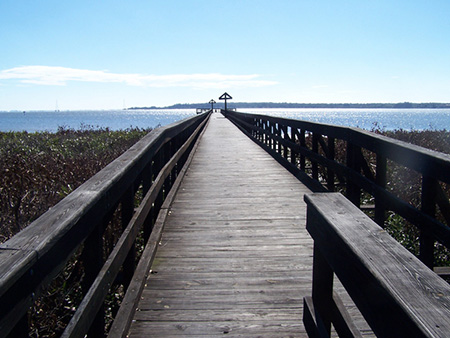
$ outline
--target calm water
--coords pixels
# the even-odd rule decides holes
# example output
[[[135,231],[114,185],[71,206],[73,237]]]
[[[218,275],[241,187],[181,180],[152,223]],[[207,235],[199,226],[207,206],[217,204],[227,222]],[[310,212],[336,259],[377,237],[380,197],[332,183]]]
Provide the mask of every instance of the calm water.
[[[16,112],[0,112],[0,131],[26,131],[30,132],[41,131],[55,131],[60,127],[66,127],[78,129],[86,126],[99,127],[107,127],[114,130],[124,129],[132,127],[146,128],[166,125],[185,118],[195,115],[195,109],[179,109],[177,110],[135,110],[81,111],[68,111],[54,112],[50,111]],[[371,130],[375,125],[382,129],[389,130],[402,128],[407,130],[440,129],[450,130],[450,109],[284,109],[239,109],[239,111],[252,113],[263,114],[292,118],[337,125],[358,127]]]
[[[241,109],[242,112],[256,113],[289,118],[300,119],[315,122],[345,126],[357,127],[370,130],[376,127],[386,130],[403,129],[407,130],[442,129],[450,130],[450,109],[252,109]]]

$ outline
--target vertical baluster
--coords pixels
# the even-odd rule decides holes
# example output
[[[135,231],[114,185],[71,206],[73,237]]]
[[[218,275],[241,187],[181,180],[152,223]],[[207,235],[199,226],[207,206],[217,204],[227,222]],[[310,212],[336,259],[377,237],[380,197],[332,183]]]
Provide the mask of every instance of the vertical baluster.
[[[169,142],[165,144],[164,149],[164,154],[163,152],[164,160],[162,166],[164,167],[170,159],[171,155],[171,142]],[[165,199],[170,189],[171,175],[169,174],[165,180],[164,183],[164,195],[163,199]]]
[[[335,189],[335,178],[334,171],[328,167],[327,170],[327,187],[329,191],[334,191]],[[328,137],[328,159],[334,161],[335,157],[335,139],[332,137]]]
[[[422,211],[432,217],[435,217],[436,211],[436,198],[438,186],[438,181],[432,177],[427,175],[423,175],[422,180],[422,193],[421,197]],[[434,264],[434,239],[427,231],[422,229],[420,233],[420,252],[419,256],[420,260],[430,268],[433,268]]]
[[[262,144],[265,140],[264,129],[264,121],[262,119],[258,119],[258,126],[257,131],[259,134],[259,139]]]
[[[298,152],[292,147],[291,150],[291,164],[296,167],[297,165]],[[297,143],[298,137],[296,128],[291,127],[291,141],[295,146]]]
[[[318,136],[316,132],[315,131],[312,135],[312,151],[317,154],[318,154],[318,142],[319,144]],[[319,179],[318,170],[318,164],[316,161],[312,160],[312,175],[313,179],[317,180]]]
[[[278,153],[281,157],[282,155],[282,143],[280,139],[282,135],[282,126],[278,123],[276,124],[277,128],[278,141],[277,143]]]
[[[385,189],[387,182],[387,161],[386,157],[380,154],[377,154],[376,159],[376,185],[380,188]],[[379,225],[384,228],[384,225],[386,217],[386,208],[383,196],[378,193],[375,193],[375,222]]]
[[[287,140],[289,140],[288,132],[288,128],[287,125],[283,125],[282,127],[283,133],[283,138],[284,142],[283,147],[283,156],[286,161],[288,158],[288,147],[286,143]]]
[[[169,161],[177,151],[178,146],[178,142],[179,136],[178,137],[174,137],[174,138],[170,143],[170,150]],[[176,179],[177,175],[177,164],[175,164],[175,165],[171,172],[168,191],[170,190],[174,183]]]
[[[314,243],[313,269],[312,296],[315,309],[321,316],[328,337],[331,331],[331,315],[330,311],[333,307],[333,279],[334,275],[332,270],[328,263],[318,248]]]
[[[121,217],[122,229],[125,229],[128,225],[133,215],[134,209],[134,201],[135,197],[133,188],[131,186],[125,193],[122,198],[121,207]],[[123,283],[125,290],[131,281],[135,270],[135,266],[136,248],[134,242],[123,264],[123,276],[124,274]]]
[[[158,152],[155,157],[154,166],[155,169],[154,174],[154,178],[156,179],[163,166],[164,156],[163,158],[164,152],[162,147]],[[153,220],[153,224],[155,223],[160,209],[162,205],[163,201],[163,189],[164,191],[163,187],[158,194],[156,199],[155,200],[154,205]]]
[[[357,151],[361,152],[360,148],[352,144],[351,142],[347,141],[347,167],[351,169],[357,173],[360,173],[360,166],[358,160]],[[354,204],[358,207],[360,207],[360,196],[361,192],[359,187],[353,182],[349,176],[347,176],[346,193],[347,198]]]
[[[149,161],[151,162],[147,165],[143,175],[143,194],[145,197],[145,195],[149,190],[152,184],[153,180],[153,161]],[[153,220],[152,214],[153,216],[153,207],[152,207],[145,221],[143,226],[144,238],[144,242],[147,243],[147,241],[150,236],[152,229],[153,225],[152,218]]]
[[[300,145],[302,149],[306,149],[306,142],[305,131],[306,130],[302,129],[300,131]],[[306,159],[305,155],[301,154],[300,157],[300,168],[304,173],[306,170]]]
[[[84,277],[81,285],[83,294],[85,296],[94,281],[103,265],[103,230],[106,226],[110,218],[103,220],[103,224],[97,226],[91,233],[85,241],[83,251],[80,258],[83,263],[84,273]],[[105,323],[104,319],[105,313],[105,307],[102,305],[93,322],[89,330],[89,335],[93,337],[103,337],[105,333],[104,331]]]
[[[275,138],[278,134],[277,130],[277,126],[275,122],[273,124],[273,133],[274,137],[272,141],[273,143],[273,149],[277,154],[278,152],[278,142],[276,138]]]
[[[256,129],[253,132],[253,137],[257,139],[259,142],[263,143],[264,141],[264,131],[263,133],[264,127],[261,119],[256,119],[255,117],[255,125]]]

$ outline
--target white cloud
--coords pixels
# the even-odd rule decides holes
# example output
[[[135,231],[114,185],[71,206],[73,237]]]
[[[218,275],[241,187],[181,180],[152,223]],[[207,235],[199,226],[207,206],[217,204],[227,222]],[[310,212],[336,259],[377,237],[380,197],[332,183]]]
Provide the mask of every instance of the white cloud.
[[[265,80],[261,80],[261,75],[257,74],[243,75],[230,75],[217,73],[195,74],[180,74],[158,75],[134,74],[125,74],[113,73],[103,70],[92,70],[78,69],[63,67],[41,66],[22,66],[0,71],[0,80],[17,80],[21,83],[43,85],[55,85],[60,86],[72,81],[106,83],[122,83],[132,86],[165,87],[183,87],[206,88],[247,87],[259,87],[277,84],[277,82]]]

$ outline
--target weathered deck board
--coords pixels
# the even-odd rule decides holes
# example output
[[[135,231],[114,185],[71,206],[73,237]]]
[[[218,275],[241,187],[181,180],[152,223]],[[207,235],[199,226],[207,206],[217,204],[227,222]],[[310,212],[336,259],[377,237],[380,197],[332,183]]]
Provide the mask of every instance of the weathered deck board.
[[[153,337],[238,335],[243,336],[306,337],[302,321],[302,298],[311,293],[312,261],[312,241],[305,229],[306,211],[302,196],[310,191],[227,120],[216,114],[213,115],[171,208],[157,254],[129,333],[129,337],[148,336]]]

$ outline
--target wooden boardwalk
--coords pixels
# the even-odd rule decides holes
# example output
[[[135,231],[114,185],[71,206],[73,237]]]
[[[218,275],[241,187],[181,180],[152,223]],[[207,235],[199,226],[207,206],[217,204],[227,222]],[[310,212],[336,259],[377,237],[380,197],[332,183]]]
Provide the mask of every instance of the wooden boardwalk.
[[[303,296],[311,294],[312,241],[305,229],[306,207],[302,198],[309,190],[227,120],[218,114],[214,113],[173,203],[150,275],[140,301],[130,332],[130,337],[145,336],[216,336],[226,334],[231,335],[276,337],[306,336],[302,321]]]

